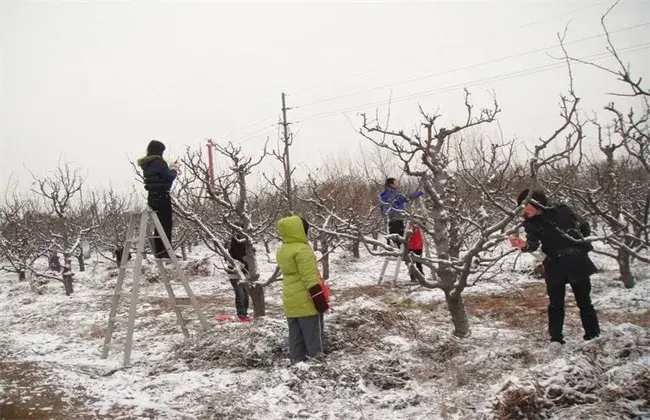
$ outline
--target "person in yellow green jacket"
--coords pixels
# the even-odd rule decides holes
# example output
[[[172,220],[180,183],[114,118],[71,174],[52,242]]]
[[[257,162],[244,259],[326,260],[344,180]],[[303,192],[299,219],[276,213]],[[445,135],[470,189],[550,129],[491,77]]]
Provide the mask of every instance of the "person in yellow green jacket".
[[[307,236],[309,227],[308,222],[297,215],[280,219],[277,223],[277,228],[283,242],[282,246],[277,252],[277,263],[283,275],[283,303],[284,313],[287,318],[289,327],[289,352],[291,364],[304,361],[308,358],[318,358],[324,354],[323,314],[328,308],[328,304],[323,292],[319,277],[316,257],[308,242]]]

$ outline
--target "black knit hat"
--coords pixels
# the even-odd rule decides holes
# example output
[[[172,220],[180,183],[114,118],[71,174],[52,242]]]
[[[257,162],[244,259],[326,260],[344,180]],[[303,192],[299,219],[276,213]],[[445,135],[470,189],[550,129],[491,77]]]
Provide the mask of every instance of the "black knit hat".
[[[155,155],[162,156],[163,153],[165,149],[165,145],[161,142],[156,140],[151,140],[147,147],[147,156]]]
[[[387,178],[384,185],[385,187],[389,187],[393,185],[397,179],[390,177],[388,178]]]
[[[530,201],[531,205],[538,209],[543,208],[548,206],[548,200],[544,192],[539,190],[533,190]],[[527,198],[530,191],[529,189],[524,189],[519,195],[517,201],[518,205],[521,205],[525,200]]]

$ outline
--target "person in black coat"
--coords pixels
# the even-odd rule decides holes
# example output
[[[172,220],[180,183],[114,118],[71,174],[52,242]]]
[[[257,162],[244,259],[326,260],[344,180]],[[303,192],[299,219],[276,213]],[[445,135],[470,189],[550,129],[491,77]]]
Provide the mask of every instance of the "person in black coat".
[[[172,219],[172,210],[170,192],[171,187],[178,174],[178,168],[174,165],[170,168],[162,156],[166,146],[161,142],[153,139],[147,146],[147,156],[139,159],[137,163],[141,168],[143,172],[144,186],[148,193],[148,205],[158,215],[165,234],[171,245],[173,224]],[[154,242],[154,252],[155,258],[170,258],[161,239],[155,237]],[[159,231],[157,235],[163,235]]]
[[[544,193],[540,191],[533,191],[530,202],[524,208],[525,220],[523,224],[526,234],[526,240],[514,236],[510,238],[511,244],[525,252],[535,252],[541,244],[542,252],[547,256],[543,262],[547,292],[549,297],[548,316],[549,333],[552,341],[564,344],[563,335],[564,313],[566,284],[570,284],[576,300],[585,334],[583,338],[589,340],[600,336],[600,331],[597,314],[592,304],[590,295],[591,289],[590,276],[598,271],[587,254],[592,248],[590,243],[582,240],[590,235],[590,225],[581,219],[565,204],[550,206]],[[530,190],[523,190],[518,197],[518,205],[522,204],[528,196]]]
[[[251,319],[248,317],[249,299],[248,291],[244,284],[240,281],[240,277],[235,268],[229,264],[226,268],[227,274],[235,293],[235,304],[237,315],[240,321],[248,322]],[[248,264],[245,260],[247,249],[247,244],[243,237],[238,234],[234,234],[226,245],[230,256],[236,261],[241,263],[241,268],[242,274],[248,278],[249,274],[249,269]]]

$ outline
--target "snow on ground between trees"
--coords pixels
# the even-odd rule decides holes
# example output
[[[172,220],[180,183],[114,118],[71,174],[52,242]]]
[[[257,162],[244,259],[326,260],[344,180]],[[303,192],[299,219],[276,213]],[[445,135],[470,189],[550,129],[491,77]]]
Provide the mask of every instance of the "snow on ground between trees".
[[[99,358],[116,270],[109,264],[101,264],[75,276],[75,294],[66,297],[58,284],[47,284],[44,294],[35,294],[26,282],[18,282],[11,276],[3,276],[0,291],[0,325],[5,333],[0,338],[0,406],[4,417],[90,418],[225,419],[238,417],[258,419],[310,418],[316,419],[521,418],[632,418],[650,415],[650,318],[648,310],[650,294],[650,269],[638,265],[639,282],[634,289],[626,290],[614,278],[616,271],[606,259],[595,259],[603,271],[593,278],[593,297],[603,325],[603,337],[589,343],[583,342],[578,313],[571,292],[567,293],[566,346],[558,348],[546,343],[546,299],[543,283],[526,275],[535,260],[522,258],[515,268],[490,281],[467,289],[466,298],[473,333],[466,339],[454,338],[442,293],[408,284],[408,274],[403,269],[397,287],[375,285],[381,260],[364,255],[358,262],[337,253],[333,260],[333,311],[326,316],[327,358],[323,361],[289,366],[287,355],[287,325],[281,314],[280,284],[272,284],[266,291],[269,316],[249,324],[218,323],[202,334],[189,305],[183,305],[193,337],[185,342],[167,301],[163,284],[144,282],[134,337],[133,366],[120,370],[125,328],[118,327],[108,361]],[[234,311],[234,296],[224,274],[217,270],[213,276],[192,276],[191,284],[208,317]],[[209,264],[198,270],[199,256],[187,263],[200,275],[211,271]],[[144,277],[155,282],[155,270],[147,265]],[[179,282],[173,282],[180,299],[185,295]],[[265,273],[273,270],[268,262],[260,268]]]

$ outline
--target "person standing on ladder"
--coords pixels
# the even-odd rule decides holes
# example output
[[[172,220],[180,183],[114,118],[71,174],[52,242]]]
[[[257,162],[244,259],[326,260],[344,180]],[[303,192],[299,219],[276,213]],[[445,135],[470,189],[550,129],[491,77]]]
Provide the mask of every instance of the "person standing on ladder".
[[[379,196],[380,204],[380,208],[383,214],[385,214],[388,220],[388,234],[397,234],[403,238],[405,231],[405,206],[408,201],[420,197],[424,194],[419,190],[406,196],[398,192],[399,184],[395,178],[387,178],[385,184],[385,190]],[[392,240],[397,248],[401,246],[400,242],[396,240]],[[391,240],[388,240],[388,244],[391,245]]]
[[[155,211],[165,232],[158,232],[157,236],[165,234],[171,244],[173,223],[172,218],[172,210],[170,193],[171,187],[179,172],[178,165],[176,162],[169,166],[162,156],[166,146],[161,142],[153,139],[147,146],[147,155],[137,161],[143,172],[144,186],[148,193],[147,201],[150,208]],[[154,241],[154,252],[155,258],[170,258],[161,239],[157,237]]]

